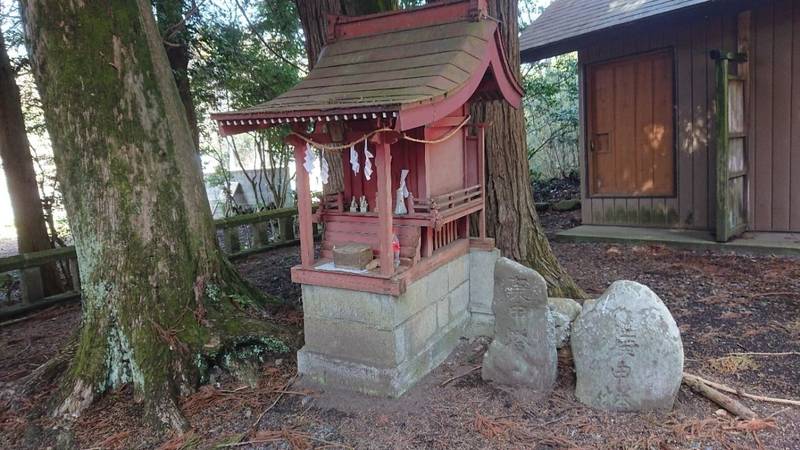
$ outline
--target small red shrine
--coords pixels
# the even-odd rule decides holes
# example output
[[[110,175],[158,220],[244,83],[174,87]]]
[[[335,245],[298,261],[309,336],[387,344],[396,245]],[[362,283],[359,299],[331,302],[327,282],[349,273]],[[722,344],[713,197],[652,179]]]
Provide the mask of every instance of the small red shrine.
[[[522,91],[505,57],[496,21],[487,15],[486,0],[441,1],[414,9],[356,17],[330,16],[327,22],[327,42],[309,75],[289,91],[271,101],[244,110],[213,114],[224,136],[288,123],[292,130],[285,140],[294,147],[302,264],[291,269],[293,281],[303,284],[395,295],[401,295],[409,284],[469,251],[470,246],[494,247],[485,234],[484,125],[470,119],[470,102],[499,99],[519,108]],[[327,170],[321,157],[328,152],[341,152],[344,191],[323,195],[313,212],[308,173],[315,159]],[[331,263],[334,247],[354,243],[370,245],[380,264],[372,270],[341,270]],[[321,224],[322,242],[317,260],[311,223]],[[395,235],[400,245],[400,265],[394,261],[393,242]],[[477,213],[479,229],[471,234],[469,218]]]
[[[294,147],[302,263],[292,269],[292,279],[302,287],[305,340],[297,354],[298,372],[309,382],[376,395],[400,396],[449,355],[463,336],[490,335],[495,331],[492,308],[494,265],[499,253],[485,233],[484,124],[477,123],[468,115],[473,101],[500,100],[519,108],[522,92],[505,57],[496,21],[488,16],[486,0],[450,0],[408,10],[356,17],[331,16],[327,22],[327,42],[309,75],[289,91],[267,103],[239,111],[212,115],[225,136],[279,125],[291,128],[285,140]],[[314,211],[308,174],[319,165],[323,184],[334,170],[341,170],[343,188],[338,192],[328,184]],[[318,260],[315,256],[314,223],[319,225],[323,234]],[[329,152],[339,152],[343,165],[327,167]],[[478,230],[470,230],[470,216],[478,216]]]

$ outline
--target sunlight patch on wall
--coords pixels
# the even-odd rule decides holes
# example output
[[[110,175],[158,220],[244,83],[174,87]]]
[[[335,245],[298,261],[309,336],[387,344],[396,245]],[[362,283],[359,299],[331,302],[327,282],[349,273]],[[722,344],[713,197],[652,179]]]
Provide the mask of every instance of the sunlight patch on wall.
[[[619,11],[628,12],[633,11],[641,7],[648,0],[614,0],[609,3],[609,11],[613,11],[615,12]]]

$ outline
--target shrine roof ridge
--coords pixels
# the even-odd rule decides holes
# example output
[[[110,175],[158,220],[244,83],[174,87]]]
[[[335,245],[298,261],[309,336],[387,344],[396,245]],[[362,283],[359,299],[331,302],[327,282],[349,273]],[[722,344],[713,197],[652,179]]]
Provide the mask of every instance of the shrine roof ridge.
[[[494,79],[493,84],[480,92],[495,98],[504,98],[515,107],[519,105],[522,89],[508,66],[497,30],[497,22],[484,14],[474,14],[437,17],[438,22],[423,19],[412,28],[396,26],[378,34],[368,34],[369,28],[359,33],[347,28],[347,24],[367,23],[381,19],[405,17],[401,24],[422,11],[435,11],[431,6],[405,11],[343,19],[339,18],[334,27],[343,27],[321,51],[317,63],[307,76],[290,90],[267,102],[240,110],[212,114],[212,119],[218,121],[222,134],[227,135],[287,122],[350,120],[384,117],[397,118],[397,128],[403,130],[429,123],[461,106],[487,84],[484,76],[489,72]],[[485,2],[470,0],[443,2],[444,7],[465,9]]]

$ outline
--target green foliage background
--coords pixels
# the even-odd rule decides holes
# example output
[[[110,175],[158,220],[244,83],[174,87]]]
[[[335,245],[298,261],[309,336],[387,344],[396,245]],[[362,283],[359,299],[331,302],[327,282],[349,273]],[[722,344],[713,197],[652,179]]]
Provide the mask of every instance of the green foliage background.
[[[221,139],[209,118],[211,112],[243,108],[267,101],[287,90],[306,74],[304,39],[294,0],[176,0],[181,4],[189,38],[191,59],[189,69],[192,94],[200,123],[201,149],[209,185],[229,187],[231,170],[240,170],[231,155],[234,148],[250,169],[259,169],[258,157],[265,165],[264,149],[280,156],[275,163],[285,163],[287,149],[280,139],[286,130],[276,129]],[[538,179],[567,176],[577,170],[578,114],[577,60],[573,53],[522,66],[523,82],[526,92],[524,103],[531,172]],[[0,0],[0,25],[19,70],[18,82],[22,91],[26,119],[38,168],[43,196],[59,203],[58,187],[50,156],[49,142],[37,93],[30,77],[16,2],[12,0]],[[519,0],[520,29],[529,25],[552,0]],[[394,0],[402,8],[422,5],[425,0]]]

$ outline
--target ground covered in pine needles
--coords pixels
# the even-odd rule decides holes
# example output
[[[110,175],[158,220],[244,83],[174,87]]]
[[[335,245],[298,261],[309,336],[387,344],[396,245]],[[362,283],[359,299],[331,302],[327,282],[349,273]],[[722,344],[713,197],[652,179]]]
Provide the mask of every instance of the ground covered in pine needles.
[[[58,444],[66,448],[99,449],[153,448],[160,449],[216,448],[557,448],[722,449],[731,448],[800,449],[800,408],[740,399],[762,418],[751,421],[737,421],[683,385],[672,412],[661,414],[606,414],[582,406],[574,397],[574,375],[567,359],[560,363],[558,385],[548,399],[530,400],[483,382],[478,369],[487,340],[464,341],[450,358],[401,400],[381,400],[332,392],[312,392],[296,385],[294,360],[291,354],[264,364],[258,386],[243,386],[221,373],[212,384],[183,400],[182,407],[192,426],[192,432],[179,436],[156,436],[149,432],[141,418],[141,408],[124,389],[104,397],[73,423],[33,415],[46,401],[51,391],[45,388],[24,399],[14,395],[16,382],[54,355],[79,322],[79,305],[43,310],[27,320],[0,326],[0,448],[19,448]],[[632,279],[648,285],[665,301],[681,329],[686,355],[686,371],[756,394],[800,399],[800,353],[800,321],[800,259],[740,256],[718,253],[675,250],[659,246],[553,243],[554,250],[567,269],[590,295],[598,295],[615,279]],[[260,289],[286,299],[292,305],[277,313],[278,319],[302,329],[298,288],[290,283],[288,268],[297,261],[296,248],[287,248],[235,262],[240,271]],[[575,224],[579,213],[545,214],[542,219],[550,232]],[[45,430],[55,427],[71,431],[58,435]]]

